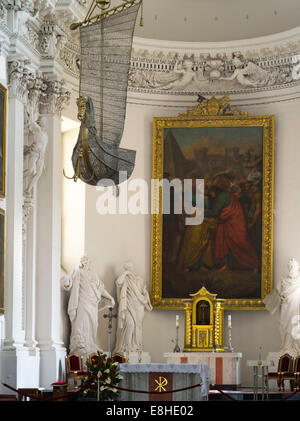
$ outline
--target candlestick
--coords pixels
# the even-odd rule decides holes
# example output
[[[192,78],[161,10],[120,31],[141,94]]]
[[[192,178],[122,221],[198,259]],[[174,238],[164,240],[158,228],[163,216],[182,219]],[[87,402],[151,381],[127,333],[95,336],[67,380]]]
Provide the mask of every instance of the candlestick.
[[[231,318],[231,314],[229,314],[228,317],[228,346],[229,352],[233,352],[234,350],[232,346],[232,327]]]
[[[175,346],[173,352],[175,353],[180,352],[180,348],[178,342],[179,344],[179,315],[176,315],[176,335]]]
[[[129,363],[129,345],[126,345],[125,350],[125,362],[128,363]]]
[[[231,314],[229,314],[228,317],[228,328],[232,328],[231,318]]]
[[[137,350],[138,352],[138,363],[141,363],[142,361],[142,347],[140,344]]]

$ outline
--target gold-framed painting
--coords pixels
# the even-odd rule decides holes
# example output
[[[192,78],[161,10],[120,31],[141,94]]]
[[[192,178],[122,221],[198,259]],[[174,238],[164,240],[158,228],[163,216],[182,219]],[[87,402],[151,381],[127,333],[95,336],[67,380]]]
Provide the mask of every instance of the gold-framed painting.
[[[5,224],[5,211],[1,209],[0,210],[0,314],[4,314],[4,305],[5,283],[5,237],[6,233]]]
[[[151,299],[154,309],[184,309],[184,301],[203,287],[225,301],[225,309],[242,310],[264,310],[263,299],[272,289],[273,241],[273,176],[274,154],[274,115],[253,115],[231,108],[228,95],[218,98],[213,95],[208,99],[201,97],[201,102],[176,117],[154,117],[153,122],[153,157],[152,176],[156,188],[152,189],[152,207],[151,282]],[[184,188],[186,180],[191,180],[191,208],[196,216],[198,195],[202,216],[201,223],[188,225],[185,205],[181,213],[176,207],[179,199],[185,197],[186,190],[176,190],[173,180],[178,180]],[[165,191],[170,193],[169,209],[165,209]],[[189,209],[188,215],[193,216]]]
[[[0,197],[5,197],[6,183],[6,136],[7,102],[7,89],[0,83]]]

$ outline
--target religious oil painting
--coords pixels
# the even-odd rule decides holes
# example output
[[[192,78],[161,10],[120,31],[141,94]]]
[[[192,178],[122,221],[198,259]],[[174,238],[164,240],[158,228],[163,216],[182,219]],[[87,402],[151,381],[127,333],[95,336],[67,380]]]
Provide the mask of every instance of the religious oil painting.
[[[5,197],[5,174],[6,152],[6,118],[7,110],[6,112],[7,106],[7,91],[4,86],[0,84],[0,197]]]
[[[1,241],[0,248],[0,314],[4,314],[4,292],[5,270],[5,213],[1,208],[0,210],[0,243]]]
[[[172,180],[191,180],[192,192],[191,197],[194,204],[198,194],[195,180],[200,179],[205,180],[202,188],[203,200],[202,205],[203,217],[202,222],[196,225],[187,225],[184,207],[182,213],[175,212],[176,194],[184,196],[184,192],[176,192],[176,188],[170,188],[170,211],[167,215],[160,204],[158,213],[152,215],[152,255],[151,298],[155,308],[172,309],[184,307],[183,301],[204,287],[212,294],[217,294],[217,298],[225,300],[225,309],[264,309],[262,299],[272,290],[273,160],[273,116],[253,116],[241,111],[232,110],[228,102],[228,95],[219,99],[214,97],[174,118],[154,118],[153,157],[153,178]],[[158,195],[158,202],[165,198],[162,186]]]

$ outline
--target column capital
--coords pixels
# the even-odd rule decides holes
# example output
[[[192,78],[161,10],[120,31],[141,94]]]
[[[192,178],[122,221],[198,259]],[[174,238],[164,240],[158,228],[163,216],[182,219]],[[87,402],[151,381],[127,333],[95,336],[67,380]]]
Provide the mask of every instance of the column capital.
[[[71,97],[71,92],[67,90],[64,86],[66,82],[63,80],[54,80],[50,81],[47,81],[47,89],[42,99],[41,97],[40,114],[56,114],[60,115],[63,108],[68,105]]]
[[[19,59],[8,60],[8,75],[9,83],[8,82],[9,91],[8,92],[10,97],[16,97],[24,104],[26,103],[28,96],[28,83],[35,78],[34,76],[27,66],[31,61],[23,58],[17,58]]]

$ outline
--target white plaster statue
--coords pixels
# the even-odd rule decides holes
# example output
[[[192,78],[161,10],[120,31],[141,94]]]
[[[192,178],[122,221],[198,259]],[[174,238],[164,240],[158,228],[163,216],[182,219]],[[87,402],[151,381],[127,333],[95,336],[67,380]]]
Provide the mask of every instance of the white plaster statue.
[[[240,57],[234,56],[232,62],[235,67],[235,69],[231,76],[227,77],[222,77],[221,80],[232,80],[236,79],[239,84],[243,86],[252,86],[250,87],[260,86],[266,84],[269,78],[269,73],[254,63],[250,61],[246,64],[244,60]]]
[[[173,71],[169,73],[174,77],[175,75],[176,79],[170,83],[168,83],[161,87],[163,89],[184,89],[193,82],[198,83],[205,80],[203,74],[203,70],[195,71],[193,68],[194,62],[189,59],[185,59],[180,67],[176,61]]]
[[[70,342],[70,352],[74,352],[84,357],[84,362],[90,353],[96,352],[99,348],[96,344],[96,340],[98,324],[98,312],[108,307],[114,307],[115,302],[112,296],[106,291],[103,283],[96,274],[92,273],[91,268],[91,260],[86,256],[82,256],[79,268],[74,270],[71,274],[64,277],[62,281],[65,290],[71,290],[68,306],[68,313],[72,326]],[[104,299],[109,300],[103,307],[99,308],[99,303]]]
[[[184,59],[182,63],[176,62],[173,70],[166,72],[155,72],[144,70],[136,71],[130,73],[130,81],[134,86],[155,88],[167,90],[174,89],[182,90],[189,86],[193,81],[199,88],[202,82],[206,80],[203,75],[203,68],[197,71],[193,70],[194,62],[190,59]]]
[[[127,262],[124,266],[125,271],[122,274],[116,281],[118,308],[118,323],[116,344],[115,346],[114,353],[135,352],[142,347],[142,327],[145,309],[151,312],[152,308],[147,290],[143,279],[135,273],[133,264],[131,262]]]
[[[300,336],[299,332],[300,310],[300,269],[299,264],[293,257],[288,263],[289,274],[287,278],[283,279],[277,287],[273,289],[273,291],[265,297],[264,302],[266,307],[271,314],[278,314],[280,322],[280,331],[282,343],[280,352],[281,354],[288,353],[293,356],[300,355]]]
[[[24,146],[24,157],[28,158],[27,164],[27,168],[24,172],[24,191],[26,195],[30,195],[34,186],[36,185],[42,173],[44,168],[45,154],[48,142],[48,135],[46,130],[47,124],[47,117],[41,117],[39,124],[35,122],[29,124],[29,130],[33,137],[33,140],[30,146]]]

